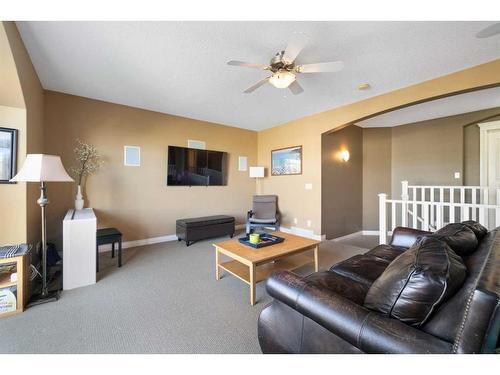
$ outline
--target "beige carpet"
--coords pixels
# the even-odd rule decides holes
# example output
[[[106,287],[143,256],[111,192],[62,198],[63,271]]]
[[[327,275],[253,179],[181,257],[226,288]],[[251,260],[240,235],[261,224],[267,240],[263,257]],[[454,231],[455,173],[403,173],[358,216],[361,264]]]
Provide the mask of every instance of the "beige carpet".
[[[217,282],[214,276],[214,253],[211,245],[216,239],[199,242],[189,247],[177,242],[171,242],[124,250],[124,263],[121,269],[116,268],[116,259],[110,259],[110,253],[101,254],[101,270],[97,284],[69,291],[63,291],[60,301],[31,308],[16,316],[0,319],[0,353],[260,353],[257,337],[257,321],[259,313],[272,299],[264,291],[264,282],[257,286],[257,304],[253,307],[248,304],[248,286],[235,278],[226,274]],[[366,250],[350,243],[376,244],[376,238],[355,239],[340,242],[324,241],[320,248],[320,265],[323,270],[332,264]],[[307,265],[297,273],[307,273],[313,270]]]

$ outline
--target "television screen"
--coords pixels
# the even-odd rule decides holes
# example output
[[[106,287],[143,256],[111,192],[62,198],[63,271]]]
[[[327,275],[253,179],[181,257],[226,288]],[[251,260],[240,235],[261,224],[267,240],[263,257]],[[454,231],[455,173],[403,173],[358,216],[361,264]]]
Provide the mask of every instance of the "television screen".
[[[167,185],[172,186],[197,186],[195,185],[205,186],[226,185],[226,167],[227,153],[223,152],[186,148],[184,147],[168,146],[168,162]]]

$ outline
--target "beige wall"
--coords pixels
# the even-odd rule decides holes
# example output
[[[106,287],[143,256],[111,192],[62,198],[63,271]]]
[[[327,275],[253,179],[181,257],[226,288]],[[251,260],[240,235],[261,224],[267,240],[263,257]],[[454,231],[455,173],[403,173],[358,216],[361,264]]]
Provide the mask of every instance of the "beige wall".
[[[97,147],[105,161],[105,168],[88,179],[84,192],[87,206],[95,208],[99,227],[114,226],[123,231],[125,240],[136,240],[175,234],[175,220],[179,218],[223,214],[234,215],[239,223],[243,223],[256,187],[254,180],[248,177],[248,172],[238,172],[238,156],[247,156],[249,165],[256,165],[257,132],[184,118],[48,91],[45,95],[45,123],[47,134],[45,144],[47,152],[60,155],[66,168],[74,164],[73,148],[75,139],[79,138]],[[228,185],[219,187],[166,187],[167,145],[186,146],[189,139],[205,141],[208,149],[229,152]],[[75,184],[53,183],[48,187],[52,202],[48,208],[50,235],[51,240],[60,238],[63,217],[67,209],[73,206]],[[123,167],[123,145],[141,146],[141,167]]]
[[[15,184],[0,184],[0,246],[3,244],[10,244],[27,242],[26,200],[26,183],[17,183]],[[26,110],[21,108],[15,108],[0,105],[0,127],[14,128],[18,130],[18,164],[23,160],[26,154]]]
[[[10,22],[0,22],[0,101],[0,105],[7,107],[25,108],[24,100],[20,82],[17,72],[16,66],[12,52],[9,39],[6,30],[6,26],[8,26]]]
[[[44,92],[40,82],[14,22],[4,22],[5,31],[9,41],[23,95],[26,111],[26,152],[28,154],[44,152],[44,130],[43,126]],[[26,187],[27,200],[26,205],[26,215],[27,241],[31,243],[36,243],[41,240],[41,221],[40,208],[36,202],[40,194],[39,186],[35,183],[29,183]],[[24,156],[19,162],[24,162]],[[22,164],[18,164],[19,169]]]
[[[258,163],[266,167],[270,167],[270,150],[299,144],[303,144],[304,156],[304,172],[302,176],[278,177],[269,176],[262,181],[262,193],[279,194],[285,225],[290,223],[291,218],[297,218],[302,227],[305,220],[311,220],[313,230],[318,234],[322,233],[321,212],[321,134],[364,118],[396,108],[431,99],[469,90],[500,84],[500,58],[489,63],[481,65],[385,94],[310,116],[259,132]],[[304,182],[313,183],[313,190],[304,190]]]
[[[0,126],[18,129],[18,156],[17,161],[18,169],[21,167],[27,153],[39,152],[43,151],[43,90],[16,27],[13,22],[0,22]],[[40,236],[40,213],[39,208],[36,204],[36,188],[33,184],[17,183],[18,184],[0,184],[0,244],[4,243],[37,242]]]
[[[359,126],[351,125],[336,131],[322,136],[322,209],[322,231],[328,239],[336,238],[362,230],[362,198],[363,176],[363,131]],[[346,162],[340,159],[339,153],[344,150],[350,151],[350,159]]]
[[[374,230],[378,229],[378,194],[383,192],[391,196],[392,148],[392,128],[368,128],[363,130],[363,222],[362,226],[364,230]]]

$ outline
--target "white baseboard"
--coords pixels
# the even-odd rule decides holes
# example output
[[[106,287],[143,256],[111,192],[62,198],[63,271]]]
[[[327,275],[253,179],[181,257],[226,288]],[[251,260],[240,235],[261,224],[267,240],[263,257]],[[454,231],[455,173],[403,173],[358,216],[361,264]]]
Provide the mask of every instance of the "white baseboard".
[[[175,241],[178,239],[176,234],[171,234],[173,235],[168,235],[150,238],[138,240],[130,241],[125,241],[121,244],[123,249],[134,247],[138,247],[148,245],[165,242]],[[99,252],[110,252],[112,248],[110,243],[109,244],[99,246]],[[239,224],[234,226],[237,231],[238,230],[245,229],[245,224]],[[115,245],[115,250],[117,249],[117,245]]]
[[[172,235],[168,235],[138,240],[130,241],[125,241],[121,244],[123,249],[134,247],[138,247],[148,245],[165,242],[176,241],[178,237],[174,234],[170,234]],[[323,241],[327,238],[325,235],[321,235],[315,234],[313,230],[306,229],[297,227],[286,227],[280,226],[279,230],[288,233],[293,234],[304,237],[314,239],[319,241]],[[99,253],[107,252],[111,252],[111,244],[108,244],[99,246]],[[246,228],[246,224],[238,224],[234,226],[236,230],[243,230]],[[117,248],[115,246],[115,251]]]
[[[362,235],[377,235],[377,236],[379,235],[379,231],[377,230],[363,230],[362,233]],[[388,235],[392,235],[392,231],[388,231]]]
[[[344,240],[352,238],[360,235],[364,235],[364,231],[360,231],[356,232],[339,237],[332,239],[334,241]]]
[[[176,235],[166,235],[162,236],[144,239],[131,241],[125,241],[121,244],[123,249],[148,245],[164,242],[174,241],[178,240]],[[104,245],[99,245],[99,252],[107,252],[111,251],[111,244]],[[115,245],[115,250],[117,249],[117,245]]]
[[[305,228],[293,227],[289,227],[291,228],[280,226],[279,230],[285,233],[287,233],[309,238],[316,240],[321,241],[325,240],[325,235],[321,235],[315,234],[313,230],[303,229]]]

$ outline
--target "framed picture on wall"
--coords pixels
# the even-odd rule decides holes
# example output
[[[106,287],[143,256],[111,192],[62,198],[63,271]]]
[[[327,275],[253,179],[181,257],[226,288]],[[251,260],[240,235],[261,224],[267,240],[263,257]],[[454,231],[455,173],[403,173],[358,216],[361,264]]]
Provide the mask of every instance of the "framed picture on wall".
[[[271,175],[275,176],[286,175],[295,175],[302,174],[302,146],[294,146],[286,148],[274,150],[271,151]]]
[[[17,129],[4,128],[0,127],[0,183],[11,183],[9,180],[14,177],[16,171],[17,149]]]

